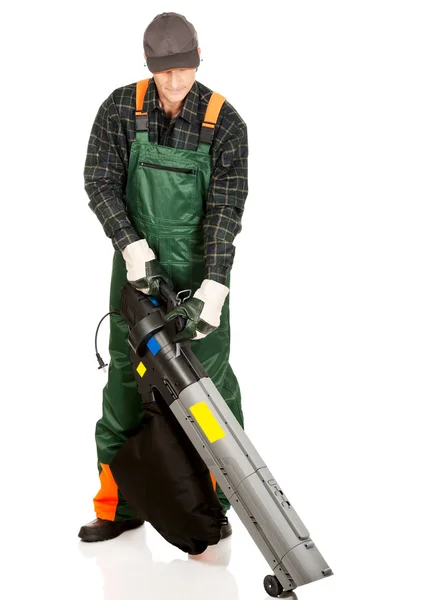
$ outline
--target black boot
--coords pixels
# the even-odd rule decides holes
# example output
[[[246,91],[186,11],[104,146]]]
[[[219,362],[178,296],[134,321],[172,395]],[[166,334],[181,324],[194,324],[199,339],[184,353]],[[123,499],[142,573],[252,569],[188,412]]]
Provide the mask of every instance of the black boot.
[[[125,531],[139,527],[144,524],[144,520],[140,519],[136,519],[117,521],[104,520],[100,518],[97,518],[86,525],[82,526],[78,534],[82,541],[87,542],[92,542],[108,540],[116,537]]]
[[[227,516],[225,516],[222,522],[221,531],[221,539],[228,537],[232,534],[232,527],[228,520]]]

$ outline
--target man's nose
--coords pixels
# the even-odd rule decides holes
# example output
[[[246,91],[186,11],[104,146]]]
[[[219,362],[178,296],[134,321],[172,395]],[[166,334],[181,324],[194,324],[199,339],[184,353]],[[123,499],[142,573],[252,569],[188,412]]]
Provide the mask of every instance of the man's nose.
[[[180,86],[180,76],[179,71],[177,71],[173,70],[172,72],[171,70],[170,83],[170,84],[173,89],[181,87]]]

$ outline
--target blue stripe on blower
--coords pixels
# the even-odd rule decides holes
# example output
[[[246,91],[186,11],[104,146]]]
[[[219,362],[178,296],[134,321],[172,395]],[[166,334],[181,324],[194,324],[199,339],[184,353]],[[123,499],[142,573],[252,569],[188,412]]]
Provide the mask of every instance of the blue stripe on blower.
[[[158,342],[155,338],[156,337],[152,337],[147,343],[147,346],[148,348],[154,356],[156,355],[161,348]]]

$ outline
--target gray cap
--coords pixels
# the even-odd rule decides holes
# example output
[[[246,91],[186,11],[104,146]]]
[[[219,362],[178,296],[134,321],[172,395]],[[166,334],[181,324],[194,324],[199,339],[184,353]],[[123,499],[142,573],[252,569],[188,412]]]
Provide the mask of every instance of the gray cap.
[[[195,68],[199,66],[200,62],[198,50],[198,40],[196,31],[192,24],[182,15],[172,12],[158,14],[147,27],[144,34],[143,42],[147,66],[152,73],[175,68]]]

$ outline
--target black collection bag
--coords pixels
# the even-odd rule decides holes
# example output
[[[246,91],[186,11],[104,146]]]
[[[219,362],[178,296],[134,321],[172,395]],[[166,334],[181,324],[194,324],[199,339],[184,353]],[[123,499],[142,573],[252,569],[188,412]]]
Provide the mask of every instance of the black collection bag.
[[[219,543],[221,532],[221,522],[224,517],[221,505],[215,492],[209,470],[160,394],[156,390],[153,402],[143,402],[144,417],[140,431],[133,436],[119,449],[111,463],[110,468],[116,483],[129,505],[136,514],[147,521],[169,542],[188,554],[199,554],[205,551],[208,545]]]

